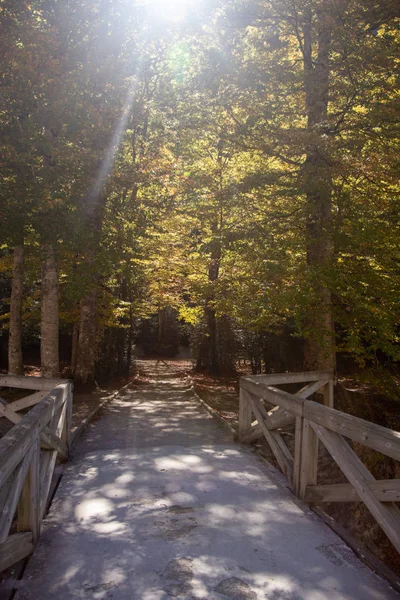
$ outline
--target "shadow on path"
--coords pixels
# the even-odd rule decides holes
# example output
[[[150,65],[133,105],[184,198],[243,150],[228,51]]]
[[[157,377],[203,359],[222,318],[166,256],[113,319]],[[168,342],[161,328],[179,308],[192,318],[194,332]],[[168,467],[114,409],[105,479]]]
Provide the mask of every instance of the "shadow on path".
[[[172,376],[163,365],[153,365],[149,384],[140,389],[127,390],[108,406],[104,413],[83,435],[72,463],[68,466],[45,524],[43,534],[25,574],[17,599],[165,600],[169,599],[254,600],[386,600],[400,597],[362,564],[345,544],[273,477],[248,450],[232,442],[225,431],[199,405],[183,381]]]

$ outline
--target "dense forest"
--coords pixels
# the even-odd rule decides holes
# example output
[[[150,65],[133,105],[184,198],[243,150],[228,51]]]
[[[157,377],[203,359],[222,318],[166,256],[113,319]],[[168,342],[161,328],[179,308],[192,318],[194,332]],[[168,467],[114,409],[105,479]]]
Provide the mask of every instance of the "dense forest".
[[[251,359],[253,371],[350,368],[384,381],[393,395],[400,356],[399,336],[400,264],[400,121],[399,116],[400,8],[397,0],[121,0],[3,0],[0,4],[0,249],[0,364],[12,374],[23,374],[25,353],[38,352],[43,376],[59,376],[61,362],[78,382],[89,384],[98,376],[111,377],[130,369],[135,345],[150,356],[175,356],[181,346],[190,347],[198,370],[214,374],[232,373],[238,358]]]

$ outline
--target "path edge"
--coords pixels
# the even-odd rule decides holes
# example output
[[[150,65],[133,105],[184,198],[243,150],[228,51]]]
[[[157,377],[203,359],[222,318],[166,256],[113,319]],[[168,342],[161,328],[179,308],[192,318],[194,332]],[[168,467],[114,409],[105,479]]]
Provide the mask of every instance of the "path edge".
[[[134,382],[130,381],[119,389],[114,392],[110,395],[105,397],[99,404],[99,405],[92,410],[81,422],[78,426],[73,432],[71,442],[71,448],[73,448],[80,436],[83,432],[87,426],[102,409],[110,402],[118,396],[121,392],[129,387]]]
[[[190,388],[197,401],[201,404],[208,413],[215,418],[226,428],[227,428],[232,435],[234,440],[238,442],[238,431],[229,423],[223,418],[217,410],[213,408],[202,399],[196,390],[194,381],[190,375],[186,375],[187,380],[190,385]]]
[[[293,495],[295,500],[299,501],[302,507],[305,507],[310,510],[346,544],[354,553],[363,564],[364,564],[379,577],[387,582],[389,586],[400,594],[400,578],[377,557],[366,548],[349,532],[332,518],[320,507],[305,504]],[[244,448],[248,448],[253,455],[257,456],[268,470],[268,476],[273,475],[278,481],[292,492],[285,479],[282,473],[254,448],[239,442],[237,430],[222,417],[219,412],[210,406],[200,397],[195,388],[194,380],[188,375],[186,375],[187,379],[191,386],[191,390],[196,398],[206,410],[229,430],[233,436],[235,442]]]

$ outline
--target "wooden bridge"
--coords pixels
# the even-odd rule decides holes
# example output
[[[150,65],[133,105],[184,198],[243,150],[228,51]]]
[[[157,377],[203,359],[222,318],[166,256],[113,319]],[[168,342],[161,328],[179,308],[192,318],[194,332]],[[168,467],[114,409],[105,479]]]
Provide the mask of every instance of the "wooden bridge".
[[[70,453],[72,393],[70,382],[29,378],[1,377],[0,386],[21,388],[35,392],[14,402],[0,404],[0,414],[15,425],[0,441],[0,569],[4,569],[29,554],[39,541],[18,588],[16,600],[62,600],[70,598],[165,600],[172,598],[191,600],[198,598],[244,600],[298,599],[317,600],[386,600],[400,596],[359,561],[345,543],[307,508],[307,503],[363,500],[395,547],[400,552],[399,480],[376,481],[346,440],[353,440],[398,460],[400,456],[400,434],[333,409],[333,382],[329,373],[282,374],[245,377],[241,379],[239,437],[246,445],[264,435],[292,491],[277,471],[251,452],[249,447],[235,443],[229,433],[201,407],[189,383],[170,371],[162,363],[149,369],[149,384],[122,392],[81,437],[66,468],[49,514],[45,516],[57,456],[65,460]],[[323,486],[317,484],[318,442],[325,446],[348,480],[347,484]],[[281,428],[294,427],[294,450],[287,447]],[[288,383],[304,384],[295,394],[276,387]],[[323,403],[315,402],[315,392],[320,392]]]

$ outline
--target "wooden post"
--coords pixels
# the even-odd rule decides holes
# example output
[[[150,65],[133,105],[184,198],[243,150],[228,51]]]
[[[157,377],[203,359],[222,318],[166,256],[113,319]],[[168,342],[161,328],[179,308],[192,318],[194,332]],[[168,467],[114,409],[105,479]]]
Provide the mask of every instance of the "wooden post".
[[[324,399],[323,401],[324,405],[330,407],[330,408],[334,408],[334,384],[333,380],[331,380],[324,386],[323,391],[323,395]]]
[[[20,501],[18,507],[18,522],[17,524],[18,532],[24,532],[28,531],[32,532],[34,545],[39,537],[40,523],[39,518],[40,496],[39,473],[40,445],[39,437],[37,438],[30,450],[31,456],[31,462],[22,490]]]
[[[294,458],[293,481],[293,488],[296,495],[300,497],[301,464],[302,449],[303,427],[303,423],[304,419],[301,417],[296,417],[295,426],[295,439]]]
[[[239,407],[239,441],[242,441],[246,433],[250,432],[252,420],[252,413],[250,405],[247,399],[247,392],[242,388],[240,388]]]
[[[299,485],[299,495],[301,499],[305,499],[306,487],[309,485],[316,485],[317,481],[318,446],[318,439],[311,426],[310,421],[303,419],[301,447],[301,453]]]
[[[62,441],[66,444],[68,451],[68,456],[71,449],[71,440],[72,418],[72,398],[73,400],[72,391],[72,387],[70,383],[69,383],[65,391],[66,395],[65,409],[65,414],[62,433],[61,436]]]

